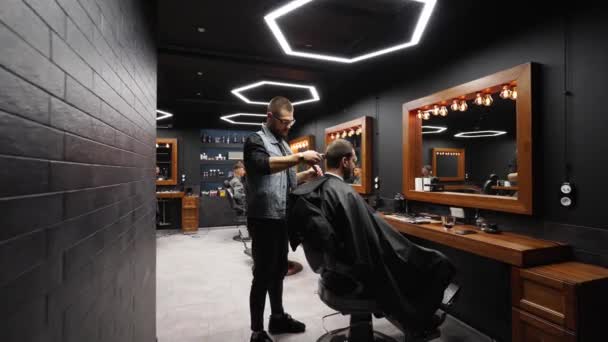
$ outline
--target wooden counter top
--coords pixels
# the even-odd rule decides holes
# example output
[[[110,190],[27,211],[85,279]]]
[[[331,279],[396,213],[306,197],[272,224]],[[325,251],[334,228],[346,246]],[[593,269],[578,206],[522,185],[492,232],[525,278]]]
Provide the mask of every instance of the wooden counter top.
[[[543,240],[508,232],[502,232],[498,234],[491,234],[483,232],[474,226],[462,225],[457,225],[449,231],[445,230],[441,224],[417,224],[409,223],[397,217],[389,215],[384,215],[385,220],[400,232],[485,257],[519,267],[528,267],[566,260],[570,255],[570,246],[556,242]],[[475,230],[477,234],[457,235],[454,231],[458,229]]]
[[[159,198],[183,198],[184,196],[184,192],[172,191],[170,192],[156,192],[156,197]]]

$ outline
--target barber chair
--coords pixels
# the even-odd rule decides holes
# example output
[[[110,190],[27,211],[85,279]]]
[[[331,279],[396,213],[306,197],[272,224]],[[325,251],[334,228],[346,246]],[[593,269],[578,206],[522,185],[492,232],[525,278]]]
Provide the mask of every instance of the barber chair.
[[[226,188],[227,196],[231,208],[235,213],[236,217],[235,221],[237,230],[237,235],[233,236],[233,240],[241,242],[246,241],[250,241],[249,235],[246,230],[244,234],[240,228],[242,226],[246,227],[247,223],[247,218],[245,208],[237,206],[234,197],[234,195],[231,188],[229,188],[229,182],[225,180],[224,184]]]
[[[498,176],[495,174],[491,174],[489,178],[484,184],[482,190],[483,194],[494,195],[495,195],[499,192],[491,187],[498,185]]]

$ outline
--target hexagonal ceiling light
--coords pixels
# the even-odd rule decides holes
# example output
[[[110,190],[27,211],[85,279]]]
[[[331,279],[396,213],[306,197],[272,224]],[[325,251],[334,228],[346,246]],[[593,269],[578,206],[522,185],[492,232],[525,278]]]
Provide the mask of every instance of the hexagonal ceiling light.
[[[424,6],[417,23],[412,37],[410,41],[406,42],[368,53],[351,58],[347,58],[328,55],[297,51],[293,50],[277,23],[277,19],[315,0],[295,0],[273,11],[265,16],[264,19],[284,52],[288,55],[321,60],[345,63],[353,63],[368,59],[410,47],[418,44],[427,25],[436,4],[436,0],[408,0],[411,1],[416,1],[424,4]]]
[[[220,117],[220,119],[230,123],[233,124],[247,125],[260,126],[263,122],[256,123],[254,122],[250,122],[236,121],[231,119],[243,116],[246,117],[265,117],[268,115],[264,114],[240,113],[234,113],[236,114],[225,115]]]
[[[280,86],[285,87],[298,88],[310,90],[311,98],[309,99],[291,103],[293,106],[297,105],[311,102],[315,102],[321,100],[316,89],[314,86],[288,83],[277,82],[269,81],[261,81],[256,83],[255,83],[238,88],[232,90],[231,92],[245,102],[251,104],[268,105],[269,102],[256,101],[252,101],[242,94],[242,92],[248,90],[266,85]]]
[[[173,116],[173,114],[172,113],[157,109],[157,111],[156,109],[157,114],[161,114],[159,115],[157,115],[156,121],[162,120]]]

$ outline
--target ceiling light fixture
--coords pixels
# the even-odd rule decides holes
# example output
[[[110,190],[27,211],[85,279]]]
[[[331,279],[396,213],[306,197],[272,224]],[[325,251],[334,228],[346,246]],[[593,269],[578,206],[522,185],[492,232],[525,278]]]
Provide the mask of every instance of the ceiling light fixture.
[[[225,115],[220,117],[220,119],[230,123],[232,124],[247,125],[260,126],[263,122],[258,123],[252,122],[245,122],[232,120],[232,118],[241,117],[264,117],[264,118],[268,115],[264,114],[263,114],[241,113],[234,113],[236,114]]]
[[[199,71],[197,73],[198,76],[202,76],[203,74],[203,72]]]
[[[412,0],[424,4],[423,8],[410,41],[361,55],[352,58],[348,58],[321,54],[297,51],[293,50],[277,23],[277,19],[315,0],[294,0],[266,15],[264,18],[275,38],[283,50],[285,54],[294,56],[343,63],[353,63],[368,59],[410,47],[418,44],[423,34],[434,9],[437,0]]]
[[[270,102],[254,101],[250,100],[241,93],[244,91],[256,88],[265,85],[271,85],[285,87],[298,88],[305,89],[309,90],[311,95],[311,99],[304,100],[292,103],[292,105],[296,105],[313,102],[319,101],[320,99],[317,89],[313,86],[288,83],[277,82],[267,81],[261,81],[256,83],[255,83],[231,90],[231,92],[245,102],[251,104],[268,105]]]
[[[507,133],[506,131],[484,130],[486,131],[477,131],[461,132],[457,134],[454,135],[454,137],[459,138],[474,138],[489,137],[493,137],[503,135]]]
[[[422,126],[422,134],[437,134],[443,132],[447,130],[447,127],[433,126]],[[428,129],[426,132],[425,129]]]
[[[197,30],[199,33],[203,33],[207,31],[206,30],[204,27],[198,27]]]
[[[158,109],[156,110],[157,114],[161,114],[162,115],[157,115],[156,121],[162,120],[173,116],[173,114],[165,111],[159,110]]]

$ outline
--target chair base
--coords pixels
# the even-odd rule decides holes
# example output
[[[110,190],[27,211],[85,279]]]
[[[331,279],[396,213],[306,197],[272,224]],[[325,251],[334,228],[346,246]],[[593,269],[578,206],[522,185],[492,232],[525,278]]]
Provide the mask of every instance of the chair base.
[[[349,328],[337,329],[323,335],[317,339],[317,342],[349,342],[354,340],[349,339]],[[373,331],[373,341],[368,342],[397,342],[397,340],[391,337],[377,331]]]

